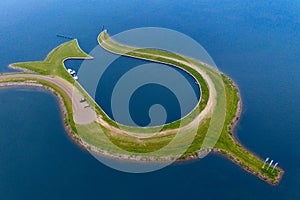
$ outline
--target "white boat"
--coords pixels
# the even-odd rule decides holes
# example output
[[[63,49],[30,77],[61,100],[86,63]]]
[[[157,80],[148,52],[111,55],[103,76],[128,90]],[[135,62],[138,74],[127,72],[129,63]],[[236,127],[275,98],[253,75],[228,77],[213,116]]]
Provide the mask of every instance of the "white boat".
[[[74,80],[78,80],[78,76],[73,76]]]
[[[69,73],[72,75],[73,75],[77,72],[74,70],[73,70]]]
[[[67,70],[70,75],[74,75],[76,72],[76,71],[69,68],[68,70],[67,68]]]

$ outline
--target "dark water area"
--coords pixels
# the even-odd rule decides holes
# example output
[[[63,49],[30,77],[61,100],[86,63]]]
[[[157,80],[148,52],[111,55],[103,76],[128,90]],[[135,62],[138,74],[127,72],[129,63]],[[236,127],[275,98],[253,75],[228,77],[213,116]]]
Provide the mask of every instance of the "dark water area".
[[[155,26],[169,28],[185,33],[203,45],[213,58],[218,67],[232,78],[239,86],[243,101],[243,113],[235,133],[241,143],[261,157],[271,156],[286,172],[279,186],[274,187],[245,172],[237,166],[224,158],[216,155],[210,155],[201,160],[172,165],[159,171],[145,174],[129,174],[113,170],[101,164],[88,153],[81,149],[69,139],[63,127],[61,116],[56,99],[50,93],[34,89],[24,89],[16,88],[0,90],[0,199],[136,199],[140,198],[147,199],[161,198],[172,199],[299,199],[300,171],[300,156],[298,152],[300,141],[299,131],[300,101],[300,12],[300,1],[255,1],[251,0],[241,1],[142,1],[138,2],[124,1],[38,1],[2,0],[0,4],[0,73],[8,72],[7,64],[20,61],[42,60],[50,50],[67,40],[55,36],[59,33],[77,37],[81,46],[87,53],[97,45],[96,37],[104,24],[112,35],[128,29],[147,26]],[[74,65],[79,66],[81,61],[76,61]]]
[[[171,68],[172,73],[176,73],[184,78],[188,82],[179,82],[181,81],[171,79],[174,86],[173,90],[178,90],[187,97],[187,100],[179,102],[175,94],[165,86],[160,86],[152,82],[137,89],[130,98],[128,107],[130,112],[131,117],[134,121],[136,125],[144,127],[148,126],[151,120],[149,116],[150,107],[156,104],[162,105],[165,110],[158,112],[158,114],[167,113],[166,120],[157,120],[157,122],[150,125],[155,126],[173,122],[188,115],[196,106],[200,98],[201,93],[198,84],[193,76],[181,69],[168,65],[155,63],[155,66],[147,76],[150,80],[161,79],[168,79],[168,75],[162,76],[161,74],[161,69]],[[95,85],[96,90],[94,99],[110,118],[122,124],[131,126],[126,117],[119,119],[114,117],[111,104],[112,100],[112,95],[116,86],[122,77],[131,71],[148,64],[153,65],[153,62],[146,61],[138,59],[121,56],[114,60],[99,78],[99,82]],[[67,60],[65,63],[66,68],[76,70],[79,74],[79,81],[84,87],[84,83],[89,80],[82,81],[82,79],[90,79],[85,75],[81,76],[82,72],[80,73],[79,69],[84,61],[78,60]],[[94,60],[87,60],[85,64],[92,67],[102,67]],[[188,99],[188,93],[183,90],[190,89],[195,96]],[[101,55],[93,55],[94,59],[101,59]],[[133,77],[132,83],[137,79],[142,79],[142,77]],[[126,100],[118,100],[122,102]]]
[[[164,86],[158,85],[160,84],[149,83],[138,88],[130,98],[128,107],[132,118],[138,126],[147,126],[151,120],[149,117],[148,111],[152,105],[159,104],[163,106],[167,115],[167,119],[152,125],[160,125],[173,122],[185,116],[192,111],[198,101],[189,101],[184,104],[179,102],[175,94],[169,89]],[[146,61],[124,57],[120,57],[112,63],[106,70],[100,79],[97,88],[95,100],[108,115],[111,118],[115,120],[113,115],[111,101],[112,103],[112,95],[115,87],[119,80],[127,73],[137,67],[151,63]],[[190,88],[192,88],[194,93],[199,101],[200,95],[199,86],[196,84],[196,80],[186,72],[178,68],[172,67],[172,68],[187,80]],[[146,75],[153,78],[159,76],[160,70],[155,68],[152,73]],[[185,88],[181,86],[188,83],[175,82],[173,83],[178,90],[184,90]],[[162,64],[158,64],[159,67],[171,67]],[[116,121],[126,125],[132,125],[124,123],[125,119],[122,121]],[[182,109],[186,113],[181,113],[180,105]],[[140,76],[135,78],[141,78]]]

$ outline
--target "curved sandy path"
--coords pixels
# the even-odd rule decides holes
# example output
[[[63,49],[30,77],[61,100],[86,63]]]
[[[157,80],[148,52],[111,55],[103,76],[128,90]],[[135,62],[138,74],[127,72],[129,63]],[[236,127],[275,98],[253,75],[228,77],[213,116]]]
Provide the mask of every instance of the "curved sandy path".
[[[217,93],[213,82],[207,73],[192,63],[174,58],[148,53],[140,53],[139,51],[140,54],[145,55],[156,56],[162,58],[168,59],[185,65],[197,71],[203,78],[206,82],[208,86],[209,90],[209,98],[206,106],[191,122],[184,126],[177,129],[168,130],[150,134],[146,134],[134,133],[118,129],[118,128],[110,126],[107,122],[98,117],[97,121],[103,125],[105,127],[115,132],[132,136],[139,138],[147,138],[155,136],[168,134],[168,133],[181,130],[182,131],[184,131],[191,128],[198,128],[199,124],[212,113],[213,110],[216,103],[216,97]],[[123,55],[126,56],[145,60],[154,61],[150,59],[146,59],[141,57],[128,55]],[[110,52],[114,53],[109,49],[102,45],[101,45],[104,49]],[[104,40],[102,41],[108,46],[114,48]],[[168,64],[170,64],[165,62],[153,61],[159,63]],[[194,75],[192,75],[188,72],[192,77]],[[198,80],[195,78],[194,76],[195,80]],[[182,70],[186,71],[185,69]],[[179,66],[174,66],[177,67]]]

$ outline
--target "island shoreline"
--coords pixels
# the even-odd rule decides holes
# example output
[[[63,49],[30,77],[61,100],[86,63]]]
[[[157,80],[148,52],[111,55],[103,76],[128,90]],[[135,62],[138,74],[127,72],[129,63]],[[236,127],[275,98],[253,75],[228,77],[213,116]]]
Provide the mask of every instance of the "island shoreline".
[[[10,68],[23,71],[23,72],[17,74],[24,74],[24,77],[18,77],[22,79],[20,83],[17,81],[12,83],[8,80],[5,86],[5,76],[4,81],[0,87],[12,87],[12,85],[16,87],[36,87],[44,89],[53,94],[58,100],[64,128],[72,141],[80,148],[91,153],[95,153],[100,156],[115,160],[122,160],[128,162],[138,162],[140,163],[145,162],[162,163],[169,162],[170,160],[174,161],[173,156],[160,157],[157,161],[154,157],[149,157],[146,160],[144,156],[131,156],[133,155],[114,152],[110,152],[88,143],[82,139],[80,135],[78,135],[76,126],[74,126],[73,111],[68,102],[71,97],[67,94],[70,92],[61,89],[66,87],[57,85],[57,81],[54,85],[51,85],[52,81],[48,79],[40,78],[41,83],[38,86],[30,81],[30,79],[34,79],[36,72],[15,66],[16,62],[7,66]],[[242,114],[242,101],[239,88],[233,80],[223,73],[224,76],[229,80],[231,85],[238,90],[237,95],[239,101],[234,101],[234,105],[237,105],[235,113],[231,112],[230,117],[226,123],[227,127],[229,140],[232,140],[233,143],[240,147],[240,151],[232,151],[231,149],[214,147],[203,152],[204,153],[215,153],[227,158],[247,172],[256,176],[270,184],[274,185],[278,184],[284,172],[281,168],[275,178],[267,176],[265,172],[257,169],[258,164],[254,165],[249,165],[242,159],[248,158],[247,156],[243,157],[239,157],[238,153],[243,153],[243,151],[252,155],[258,160],[258,163],[263,162],[261,158],[242,145],[236,136],[235,129],[239,121]],[[188,154],[183,158],[179,160],[175,160],[175,162],[184,162],[199,159],[199,153],[202,153],[202,152],[196,150],[194,154]],[[61,61],[64,66],[64,61],[68,59],[92,59],[92,57],[68,57]],[[47,56],[46,58],[54,52],[53,49]],[[147,60],[148,59],[137,57],[137,59]],[[187,69],[183,71],[189,72]],[[30,71],[32,75],[30,78]],[[227,123],[230,121],[231,119],[231,123]],[[226,144],[231,144],[230,142]]]
[[[135,158],[125,158],[124,155],[120,155],[107,152],[108,151],[103,151],[98,148],[91,145],[82,140],[72,129],[69,123],[65,123],[71,120],[68,118],[66,106],[61,95],[54,89],[48,86],[46,86],[40,83],[28,82],[7,82],[3,83],[0,83],[0,88],[21,87],[37,88],[45,90],[56,97],[61,111],[62,121],[64,128],[72,142],[85,151],[90,152],[96,153],[97,155],[112,159],[129,162],[142,163],[147,163],[147,161]],[[247,172],[252,174],[258,177],[262,180],[272,185],[278,185],[281,179],[284,172],[282,169],[281,173],[278,179],[273,183],[265,176],[250,169],[245,167],[228,152],[224,153],[219,148],[214,148],[207,153],[214,153],[226,158],[240,167]],[[235,116],[232,120],[232,124],[229,125],[228,128],[231,127],[231,133],[230,138],[237,143],[243,144],[237,140],[235,132],[235,128],[239,122],[242,112],[242,101],[237,84],[231,79],[229,79],[238,90],[238,96],[239,100]],[[193,161],[201,158],[193,156],[189,156],[186,158],[175,161],[175,163],[186,162]],[[248,149],[246,147],[242,146],[243,149],[260,158],[260,157]],[[165,163],[170,160],[160,160],[158,161],[150,161],[156,163]],[[12,64],[7,67],[14,67]]]

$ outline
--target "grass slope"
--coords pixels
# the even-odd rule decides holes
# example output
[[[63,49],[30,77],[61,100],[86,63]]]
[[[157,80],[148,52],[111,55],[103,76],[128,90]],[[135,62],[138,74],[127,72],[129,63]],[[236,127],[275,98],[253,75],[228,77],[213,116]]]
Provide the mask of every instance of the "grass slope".
[[[64,65],[64,61],[68,59],[90,59],[92,58],[83,51],[80,48],[77,40],[75,39],[68,42],[64,43],[51,51],[43,61],[28,62],[24,62],[14,63],[10,65],[30,70],[38,73],[44,75],[59,76],[67,80],[72,83],[75,81],[73,79],[65,69]]]
[[[76,125],[73,120],[72,105],[72,101],[61,89],[54,85],[42,80],[33,80],[52,88],[62,96],[67,111],[66,126],[70,125],[74,133],[78,135],[89,147],[95,147],[109,155],[118,155],[119,158],[137,158],[141,160],[160,160],[160,156],[170,155],[170,157],[175,156],[177,149],[188,144],[188,149],[181,158],[182,159],[197,157],[202,146],[206,135],[210,130],[211,124],[216,123],[215,119],[221,118],[223,113],[227,116],[221,130],[220,136],[213,150],[223,154],[246,170],[266,180],[271,183],[277,183],[283,172],[280,168],[273,171],[262,169],[263,161],[258,157],[244,148],[234,138],[232,132],[232,120],[236,117],[236,113],[239,100],[238,89],[230,79],[226,76],[214,77],[215,72],[213,69],[206,67],[201,63],[188,57],[179,55],[169,52],[153,49],[137,49],[117,43],[110,39],[109,35],[104,31],[98,37],[99,44],[111,51],[117,54],[163,63],[181,68],[191,74],[200,83],[201,91],[201,100],[194,110],[181,121],[177,121],[164,126],[163,130],[171,130],[169,134],[165,135],[160,135],[148,138],[137,138],[127,135],[117,133],[95,122],[87,125]],[[116,127],[121,125],[110,119],[89,95],[85,91],[66,71],[63,62],[68,59],[90,59],[92,58],[82,51],[79,46],[77,40],[72,40],[59,46],[50,52],[44,61],[15,63],[11,65],[14,66],[24,68],[46,76],[58,76],[72,83],[87,97],[89,104],[95,105],[96,113],[111,126]],[[214,117],[209,117],[201,123],[191,145],[189,145],[189,138],[192,135],[188,131],[180,136],[173,145],[170,151],[156,153],[154,152],[169,144],[174,138],[176,132],[171,131],[178,127],[180,122],[187,124],[193,120],[197,113],[203,110],[209,98],[209,90],[207,84],[200,74],[188,66],[168,58],[168,57],[177,59],[183,61],[188,61],[206,70],[211,76],[219,93],[224,93],[224,98],[220,94],[218,101],[224,103],[219,103],[219,107],[226,106],[225,113],[220,112]],[[123,129],[134,132],[147,134],[151,129],[140,128],[121,126]],[[29,79],[17,79],[15,80],[3,80],[0,82],[25,82]],[[105,46],[104,39],[110,46]],[[146,157],[143,157],[143,153],[148,153]]]
[[[234,84],[228,77],[223,74],[222,77],[226,94],[226,115],[224,125],[219,138],[213,150],[224,155],[248,171],[273,184],[277,184],[284,170],[278,168],[275,171],[263,169],[260,167],[263,165],[264,161],[246,149],[233,138],[233,119],[238,118],[236,115],[237,114],[238,104],[240,100],[237,87]],[[188,60],[203,68],[204,66],[196,60],[169,52],[153,49],[140,49],[123,45],[113,41],[105,30],[98,37],[99,44],[109,51],[126,56],[144,59],[169,64],[180,67],[199,79],[199,74],[188,67],[165,58],[165,57],[169,57],[181,60],[183,61]],[[198,152],[201,148],[206,133],[207,133],[211,118],[210,118],[200,125],[197,133],[192,144],[182,157],[184,159],[193,156],[197,156]],[[127,149],[131,144],[126,144]],[[219,93],[222,90],[218,90]]]

